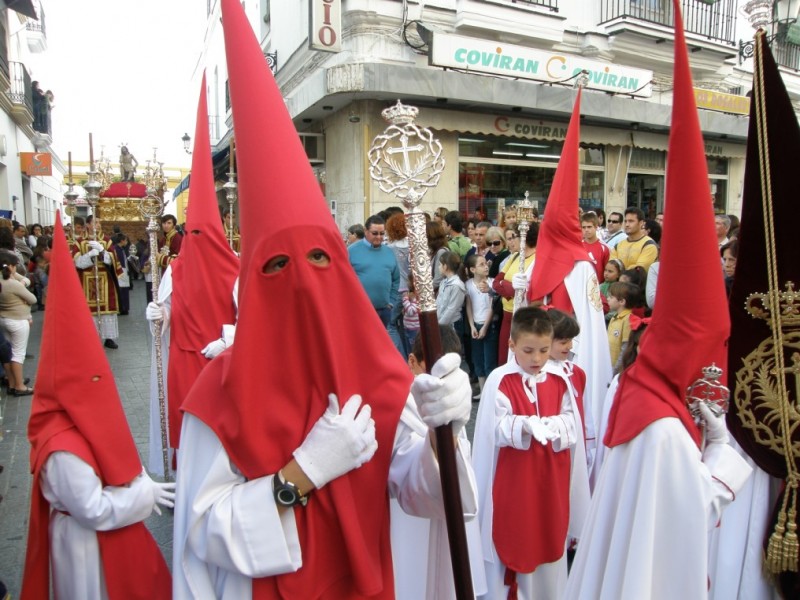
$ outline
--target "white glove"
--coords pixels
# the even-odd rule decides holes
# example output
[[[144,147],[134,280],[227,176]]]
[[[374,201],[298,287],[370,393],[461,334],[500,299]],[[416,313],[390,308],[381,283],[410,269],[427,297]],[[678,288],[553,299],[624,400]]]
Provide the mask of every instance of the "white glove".
[[[522,273],[515,273],[512,278],[512,286],[515,291],[523,290],[527,290],[528,286],[528,280],[526,274]]]
[[[335,394],[329,394],[329,407],[313,427],[299,448],[294,451],[293,455],[299,466],[317,488],[321,488],[329,482],[361,466],[372,458],[378,446],[375,434],[375,423],[371,416],[371,407],[367,404],[359,411],[362,401],[361,396],[355,394],[346,402],[340,413],[338,399]]]
[[[450,353],[443,356],[434,364],[430,375],[422,374],[416,377],[411,387],[411,392],[415,400],[421,417],[428,427],[432,429],[450,423],[452,427],[453,435],[457,435],[470,419],[472,403],[472,390],[468,375],[460,369],[461,357],[456,353]]]
[[[725,414],[723,414],[717,418],[705,402],[701,401],[698,404],[699,410],[705,423],[705,434],[706,444],[711,444],[716,443],[723,444],[727,444],[729,440],[729,436],[726,424]]]
[[[111,253],[105,252],[102,259],[105,264],[107,265],[111,265],[112,263],[112,258],[110,254]]]
[[[210,360],[214,358],[224,351],[227,347],[223,339],[218,339],[209,343],[201,352],[205,357]]]
[[[90,258],[92,258],[99,255],[100,251],[96,249],[93,248],[86,252],[84,256],[86,256]]]
[[[162,514],[159,505],[170,508],[174,508],[175,491],[176,483],[172,482],[157,482],[151,479],[150,479],[152,486],[154,500],[153,511],[160,515]],[[149,478],[149,476],[145,474],[144,476]]]
[[[149,321],[164,320],[164,310],[162,306],[154,302],[150,302],[146,308],[145,315],[147,320]]]
[[[553,431],[537,416],[533,415],[525,419],[523,426],[523,429],[529,433],[536,441],[543,445],[547,445],[548,442],[557,439],[558,434]]]
[[[87,244],[91,250],[89,251],[96,251],[95,255],[105,250],[105,247],[101,243],[97,241],[92,240],[87,242]]]

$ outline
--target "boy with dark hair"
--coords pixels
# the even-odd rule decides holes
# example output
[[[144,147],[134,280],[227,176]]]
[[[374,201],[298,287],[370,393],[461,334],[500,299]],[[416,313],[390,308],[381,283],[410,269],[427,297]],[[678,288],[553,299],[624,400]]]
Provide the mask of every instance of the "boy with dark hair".
[[[450,211],[444,217],[444,226],[449,238],[448,245],[451,251],[459,255],[462,260],[472,247],[470,239],[463,235],[463,222],[461,214],[457,211]]]
[[[585,467],[582,439],[583,426],[562,370],[550,360],[554,327],[544,310],[526,306],[514,313],[509,346],[515,357],[494,371],[487,380],[477,417],[474,441],[473,461],[479,492],[479,515],[489,598],[557,598],[561,596],[567,581],[566,545],[570,523],[570,502],[572,465]],[[568,450],[573,449],[580,455],[573,458]],[[571,538],[578,532],[569,530]]]
[[[636,308],[641,292],[639,286],[630,283],[616,282],[608,288],[608,302],[610,311],[617,313],[609,321],[608,331],[609,347],[611,355],[611,361],[615,374],[620,372],[621,367],[620,360],[625,351],[630,335],[630,317],[633,308]]]
[[[659,254],[658,246],[654,240],[648,236],[645,230],[645,213],[638,207],[628,207],[625,211],[624,223],[623,227],[627,238],[620,241],[611,252],[611,258],[616,258],[622,261],[626,269],[641,266],[646,272],[652,263],[658,260]]]
[[[599,284],[604,282],[604,271],[610,257],[610,250],[598,237],[599,220],[597,216],[594,212],[586,212],[581,217],[581,228],[583,236],[583,245],[587,252],[590,258],[598,279]]]

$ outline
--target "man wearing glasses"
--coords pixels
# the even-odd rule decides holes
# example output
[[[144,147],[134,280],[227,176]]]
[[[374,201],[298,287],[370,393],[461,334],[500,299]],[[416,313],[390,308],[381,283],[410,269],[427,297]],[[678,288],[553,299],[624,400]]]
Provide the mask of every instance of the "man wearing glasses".
[[[613,212],[609,214],[607,221],[607,227],[608,237],[605,243],[610,249],[615,248],[617,244],[626,237],[622,228],[623,216],[620,212]]]
[[[355,242],[348,247],[349,260],[385,328],[389,324],[392,308],[398,301],[398,293],[400,277],[398,265],[393,251],[383,243],[385,235],[385,223],[383,218],[378,215],[373,215],[366,220],[365,227],[365,236],[363,242]]]

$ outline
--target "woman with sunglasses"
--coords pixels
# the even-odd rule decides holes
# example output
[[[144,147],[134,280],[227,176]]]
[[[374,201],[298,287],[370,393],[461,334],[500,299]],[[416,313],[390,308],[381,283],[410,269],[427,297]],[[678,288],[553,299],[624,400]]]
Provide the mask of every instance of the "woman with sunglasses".
[[[486,261],[491,269],[491,266],[506,249],[506,242],[503,231],[500,227],[494,226],[487,229],[486,237],[487,251],[485,255]]]

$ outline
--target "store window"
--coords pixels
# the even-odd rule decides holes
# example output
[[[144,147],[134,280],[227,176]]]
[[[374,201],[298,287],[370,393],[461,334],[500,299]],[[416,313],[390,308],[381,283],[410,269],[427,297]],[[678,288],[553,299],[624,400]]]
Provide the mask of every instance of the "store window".
[[[489,136],[482,138],[465,136],[459,139],[459,211],[470,216],[477,206],[484,206],[490,220],[498,221],[498,206],[511,206],[524,197],[526,190],[540,213],[544,212],[563,145],[560,141],[530,140]],[[605,156],[603,147],[582,146],[580,150],[581,177],[579,202],[583,209],[602,207],[604,202]]]
[[[713,157],[707,157],[707,162],[711,197],[713,198],[715,214],[727,214],[727,209],[728,180],[729,166],[729,160],[725,158]]]

